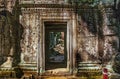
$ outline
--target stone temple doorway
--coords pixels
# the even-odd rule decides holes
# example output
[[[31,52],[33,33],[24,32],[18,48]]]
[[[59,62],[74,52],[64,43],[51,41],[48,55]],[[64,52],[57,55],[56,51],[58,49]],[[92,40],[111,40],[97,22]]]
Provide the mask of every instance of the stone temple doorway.
[[[52,19],[52,20],[48,18],[46,19],[47,18],[43,19],[42,18],[41,25],[42,25],[41,28],[41,39],[42,37],[41,41],[39,45],[40,45],[40,49],[38,55],[38,70],[40,70],[40,72],[39,73],[43,75],[68,75],[72,74],[73,69],[74,65],[73,62],[74,64],[73,60],[74,62],[73,54],[74,56],[73,49],[74,51],[73,45],[74,47],[73,40],[73,30],[74,30],[72,26],[73,26],[71,22],[71,20],[67,19],[66,20],[60,19]]]
[[[66,69],[67,67],[67,24],[65,23],[45,23],[45,70],[53,70]]]

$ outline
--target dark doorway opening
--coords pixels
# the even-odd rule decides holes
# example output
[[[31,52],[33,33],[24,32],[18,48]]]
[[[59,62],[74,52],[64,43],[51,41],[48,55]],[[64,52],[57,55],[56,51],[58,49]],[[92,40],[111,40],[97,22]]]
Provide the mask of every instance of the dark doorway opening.
[[[45,23],[45,70],[48,70],[62,68],[67,68],[67,46],[66,48],[67,42],[67,38],[66,40],[67,34],[67,23]]]

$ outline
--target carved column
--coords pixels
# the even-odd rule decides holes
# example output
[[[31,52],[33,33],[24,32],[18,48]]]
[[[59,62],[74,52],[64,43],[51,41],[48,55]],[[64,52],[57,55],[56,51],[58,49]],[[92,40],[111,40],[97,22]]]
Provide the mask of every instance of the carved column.
[[[77,35],[76,37],[77,33],[77,14],[75,13],[73,13],[72,18],[72,23],[73,21],[72,25],[73,23],[72,28],[72,33],[73,31],[72,36],[73,41],[72,39],[73,42],[72,45],[73,43],[72,48],[73,48],[72,53],[73,57],[72,55],[73,61],[73,74],[76,68],[75,66],[76,62],[76,55],[75,57],[77,50],[77,41],[76,43]]]
[[[39,21],[40,23],[39,18],[39,13],[35,13],[36,10],[34,9],[30,10],[32,9],[28,8],[26,9],[22,9],[22,15],[20,17],[20,21],[24,28],[23,34],[22,37],[23,39],[21,41],[21,50],[22,48],[21,55],[21,59],[20,66],[22,66],[24,70],[24,68],[26,68],[34,70],[38,69],[37,68],[37,64],[38,58],[37,60],[38,51],[39,47],[38,49],[38,45],[39,29]]]

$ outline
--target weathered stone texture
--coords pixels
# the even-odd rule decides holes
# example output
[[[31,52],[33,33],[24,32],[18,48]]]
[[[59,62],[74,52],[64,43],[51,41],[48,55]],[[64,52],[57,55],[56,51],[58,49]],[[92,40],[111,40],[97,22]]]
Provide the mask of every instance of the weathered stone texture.
[[[97,51],[98,52],[97,48],[98,49],[97,47],[98,43],[97,45],[98,40],[97,42],[97,37],[81,37],[83,38],[78,38],[78,42],[79,40],[78,45],[80,45],[78,48],[79,53],[80,53],[82,63],[83,62],[88,62],[92,60],[92,61],[96,61],[97,63],[98,59],[97,61],[98,55]],[[81,40],[81,41],[80,42],[80,40]]]
[[[21,21],[24,28],[24,32],[22,37],[24,38],[21,40],[21,46],[22,50],[21,55],[21,61],[22,59],[21,63],[36,63],[37,59],[37,55],[36,57],[38,50],[38,34],[39,30],[38,27],[39,29],[38,23],[39,25],[38,21],[39,23],[38,19],[38,15],[34,13],[31,13],[27,14],[23,14],[21,18]]]
[[[77,35],[77,42],[78,53],[79,53],[81,57],[81,61],[83,62],[87,62],[90,61],[95,62],[95,61],[104,63],[109,62],[113,59],[114,55],[118,53],[119,44],[118,35],[117,37],[118,30],[117,26],[115,24],[115,19],[112,15],[113,12],[112,11],[110,8],[106,8],[108,9],[103,9],[102,14],[103,15],[98,15],[98,13],[96,13],[100,10],[92,9],[84,9],[78,10],[82,13],[79,13],[78,18]],[[93,11],[91,14],[90,11]]]
[[[14,62],[11,62],[15,64],[14,65],[18,63],[19,63],[20,59],[19,60],[20,55],[20,51],[21,49],[19,43],[20,45],[20,41],[22,33],[22,26],[20,24],[15,18],[9,11],[3,10],[5,11],[2,11],[1,10],[0,15],[2,22],[1,20],[0,33],[1,31],[0,36],[0,53],[3,59],[3,61],[0,62],[3,63],[5,57],[5,60],[8,56],[13,57],[11,58],[15,59]],[[17,56],[18,59],[16,59]]]
[[[5,7],[6,6],[0,4],[0,6],[4,6],[4,8],[0,9],[0,59],[0,63],[1,67],[12,67],[7,64],[18,65],[20,62],[20,67],[24,67],[26,68],[28,67],[32,69],[36,68],[39,72],[39,69],[41,74],[45,69],[45,62],[46,64],[45,57],[45,22],[58,24],[62,23],[66,23],[67,31],[66,39],[67,39],[66,49],[67,51],[67,69],[69,69],[71,73],[72,72],[73,72],[75,68],[76,61],[75,59],[80,59],[79,63],[83,62],[92,63],[96,62],[97,63],[105,64],[111,62],[114,56],[118,51],[119,45],[119,40],[117,35],[118,29],[114,22],[117,21],[113,18],[111,10],[107,10],[103,9],[104,10],[97,10],[100,8],[89,8],[86,6],[85,8],[76,6],[71,4],[72,5],[65,4],[63,4],[69,0],[20,0],[20,7],[18,6],[14,8],[11,7],[13,6],[11,1],[8,1],[8,5]],[[75,58],[75,53],[79,53],[79,58]],[[52,6],[51,8],[48,6]],[[19,7],[21,11],[18,9]],[[22,14],[17,14],[20,13]],[[8,61],[11,60],[13,61]]]
[[[63,17],[64,20],[65,18],[70,16],[69,12],[67,11],[71,11],[70,10],[66,8],[67,9],[63,9],[55,8],[54,9],[50,8],[45,9],[39,8],[33,9],[35,8],[22,8],[22,15],[20,15],[20,22],[22,25],[24,29],[23,36],[22,34],[23,39],[21,41],[21,50],[22,48],[21,57],[21,64],[29,63],[33,64],[31,63],[37,63],[37,57],[40,57],[36,55],[39,53],[42,53],[39,51],[37,51],[41,48],[38,48],[38,43],[39,45],[38,41],[40,40],[40,43],[41,45],[43,41],[41,41],[44,38],[41,38],[41,36],[43,33],[41,32],[43,28],[40,23],[42,22],[42,19],[39,18],[45,18],[49,17],[54,18],[58,18]]]
[[[119,44],[119,40],[117,36],[105,36],[104,43],[104,48],[103,53],[104,51],[103,57],[105,60],[103,61],[108,61],[108,62],[112,60],[112,59],[118,52]]]
[[[113,10],[111,8],[107,8],[103,10],[103,16],[102,14],[103,18],[103,34],[106,35],[117,34],[118,32],[118,28],[116,24],[116,20],[113,14]],[[105,11],[105,12],[104,13],[104,11]]]
[[[62,4],[66,1],[64,0],[21,0],[20,3],[23,4],[27,3],[28,5],[28,3],[35,4],[33,3],[38,4],[57,4],[55,3],[60,4]]]

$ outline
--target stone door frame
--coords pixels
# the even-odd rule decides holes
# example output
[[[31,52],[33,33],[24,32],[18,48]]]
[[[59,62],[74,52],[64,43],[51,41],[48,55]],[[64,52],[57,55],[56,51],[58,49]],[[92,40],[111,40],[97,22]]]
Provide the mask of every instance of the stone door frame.
[[[73,65],[74,66],[73,62],[74,64],[74,56],[73,52],[74,48],[73,45],[74,47],[73,42],[74,44],[73,39],[74,39],[73,34],[74,32],[72,31],[76,29],[72,29],[73,27],[73,20],[69,17],[67,17],[63,19],[63,17],[55,18],[57,17],[44,17],[40,18],[40,20],[41,21],[40,24],[41,24],[40,27],[40,42],[39,46],[40,44],[40,49],[38,53],[38,70],[39,72],[37,73],[41,73],[39,74],[44,73],[46,72],[45,67],[45,22],[51,22],[55,23],[59,22],[63,23],[61,22],[66,22],[67,24],[67,46],[66,44],[67,48],[67,68],[65,69],[69,70],[67,72],[68,75],[68,73],[71,74],[73,73],[73,67],[74,69]]]

